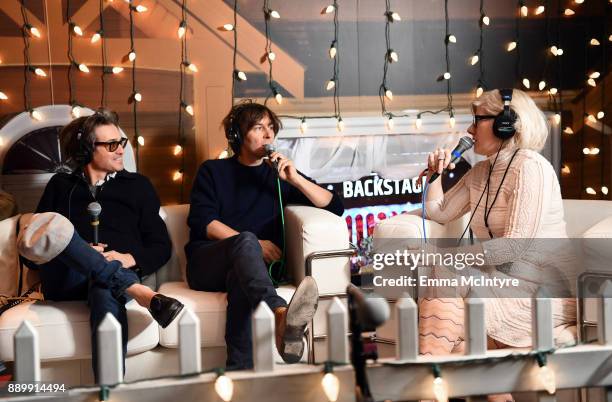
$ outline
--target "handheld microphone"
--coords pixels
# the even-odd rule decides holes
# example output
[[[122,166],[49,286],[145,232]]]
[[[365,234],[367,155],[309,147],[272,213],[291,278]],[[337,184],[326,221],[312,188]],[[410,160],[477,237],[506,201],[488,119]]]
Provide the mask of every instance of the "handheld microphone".
[[[87,207],[87,211],[90,216],[90,224],[92,225],[93,233],[93,245],[96,246],[98,245],[98,236],[99,216],[102,209],[100,204],[96,202],[91,202]]]
[[[451,151],[452,158],[450,162],[451,163],[455,164],[459,162],[462,156],[462,154],[473,146],[473,142],[472,138],[468,136],[463,136],[465,137],[460,138],[458,145],[454,148],[452,152]],[[429,180],[429,184],[435,181],[441,174],[434,172]]]
[[[366,328],[375,328],[381,325],[389,318],[390,312],[389,306],[386,300],[381,296],[372,294],[366,295],[356,286],[352,284],[347,286],[347,294],[352,297],[356,307],[358,320],[361,325]]]
[[[272,144],[265,144],[264,147],[267,154],[269,158],[272,153],[276,151],[275,146]],[[278,160],[274,160],[276,161],[272,161],[276,171],[278,172]]]

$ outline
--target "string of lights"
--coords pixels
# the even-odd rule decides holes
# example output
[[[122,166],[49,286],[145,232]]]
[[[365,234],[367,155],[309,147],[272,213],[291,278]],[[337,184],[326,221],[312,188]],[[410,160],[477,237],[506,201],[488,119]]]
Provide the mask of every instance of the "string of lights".
[[[33,108],[31,104],[30,75],[32,73],[40,77],[46,77],[47,75],[45,71],[41,68],[33,66],[30,59],[30,37],[41,38],[41,34],[37,27],[31,25],[28,19],[25,1],[27,0],[21,0],[20,4],[20,8],[24,24],[22,28],[22,35],[24,43],[24,100],[25,110],[30,114],[31,118],[37,121],[41,121],[43,119],[43,115],[37,110]]]
[[[146,7],[139,5],[135,7],[132,3],[132,0],[128,0],[129,8],[130,38],[130,50],[127,56],[127,59],[132,62],[132,93],[129,101],[132,103],[132,109],[134,130],[135,146],[135,156],[136,166],[138,169],[139,163],[139,155],[140,147],[145,145],[144,136],[139,135],[138,124],[138,113],[137,104],[142,101],[142,96],[137,89],[136,78],[136,55],[134,39],[134,32],[135,28],[134,21],[134,12],[138,12],[138,13],[146,11]]]
[[[470,64],[473,66],[479,63],[479,76],[477,82],[477,86],[475,95],[477,99],[482,95],[483,91],[488,88],[488,85],[486,84],[484,72],[484,49],[483,44],[484,30],[484,26],[489,26],[490,22],[490,18],[486,14],[484,10],[484,0],[480,0],[479,11],[479,46],[476,52],[471,56],[470,60]]]
[[[606,138],[606,126],[604,121],[606,105],[605,101],[606,87],[605,83],[607,75],[607,43],[606,39],[608,36],[607,32],[608,28],[608,7],[609,1],[603,0],[604,14],[602,33],[602,38],[603,46],[600,43],[602,56],[601,55],[602,63],[602,76],[605,78],[601,80],[601,108],[596,117],[601,121],[601,130],[600,143],[602,148],[600,181],[601,191],[604,199],[608,199],[608,189],[605,176],[605,164],[606,148],[605,144]]]
[[[101,51],[102,69],[100,77],[101,77],[101,96],[100,107],[107,107],[106,90],[106,75],[108,74],[106,44],[106,40],[104,36],[104,18],[103,14],[104,10],[104,0],[99,0],[99,30],[92,36],[91,41],[92,44],[101,41]]]
[[[546,87],[549,80],[549,58],[548,51],[549,49],[553,56],[558,56],[558,50],[556,46],[551,46],[550,35],[549,26],[550,28],[550,13],[549,0],[545,0],[544,35],[543,35],[545,43],[544,50],[545,48],[544,57],[544,68],[542,77],[538,84],[538,90],[543,91]]]
[[[589,87],[586,86],[582,95],[582,112],[583,116],[582,123],[582,128],[580,138],[580,146],[583,150],[583,155],[596,155],[596,153],[590,152],[594,149],[585,147],[585,139],[587,131],[587,127],[586,122],[587,118],[586,100]],[[581,190],[583,187],[588,194],[593,195],[596,191],[590,187],[585,187],[585,158],[583,157],[581,161],[580,169],[581,171],[580,178]],[[584,52],[583,69],[585,75],[588,75],[589,55],[589,47],[585,45]],[[586,42],[588,35],[587,31],[588,29],[588,24],[583,25],[583,41]],[[596,152],[599,153],[599,148]]]
[[[228,31],[233,31],[234,38],[233,59],[232,86],[232,105],[234,105],[236,96],[235,91],[236,90],[235,85],[236,81],[242,82],[247,80],[247,76],[245,72],[238,69],[237,66],[237,59],[238,39],[237,24],[238,4],[238,0],[234,0],[233,13],[233,24],[225,24],[222,28]]]
[[[270,91],[268,95],[265,99],[264,104],[267,104],[269,98],[273,95],[278,105],[282,104],[283,98],[277,85],[273,79],[273,63],[276,58],[276,55],[272,48],[272,43],[270,31],[270,22],[271,18],[277,19],[281,17],[277,10],[270,9],[269,0],[264,0],[264,4],[262,9],[264,14],[265,32],[266,39],[265,52],[261,59],[262,63],[267,61],[269,66],[268,83]]]
[[[390,0],[385,0],[385,38],[386,48],[384,56],[383,73],[382,83],[379,88],[379,97],[383,116],[387,118],[386,124],[388,129],[392,130],[394,126],[393,117],[406,117],[409,115],[403,114],[397,114],[387,111],[386,101],[393,101],[393,94],[387,81],[388,77],[388,68],[390,63],[396,62],[400,59],[397,53],[391,46],[390,31],[390,27],[392,23],[401,21],[401,18],[399,14],[391,10]]]
[[[75,95],[74,69],[77,69],[85,73],[90,73],[89,69],[85,64],[77,62],[74,57],[73,48],[73,35],[79,36],[83,36],[83,31],[81,27],[73,22],[71,16],[71,0],[66,0],[66,19],[68,23],[68,57],[69,61],[68,72],[68,77],[69,101],[73,118],[77,118],[81,116],[81,108],[84,106],[77,101]]]

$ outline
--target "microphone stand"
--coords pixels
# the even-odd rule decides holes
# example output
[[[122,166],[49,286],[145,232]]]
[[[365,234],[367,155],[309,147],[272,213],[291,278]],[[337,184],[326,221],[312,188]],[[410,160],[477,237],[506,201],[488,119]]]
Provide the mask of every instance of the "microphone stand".
[[[355,371],[356,389],[356,400],[359,402],[374,402],[369,386],[366,370],[366,361],[368,358],[377,359],[377,354],[375,351],[367,353],[364,350],[362,335],[363,328],[358,318],[357,306],[351,293],[348,294],[349,323],[351,334],[351,363]]]

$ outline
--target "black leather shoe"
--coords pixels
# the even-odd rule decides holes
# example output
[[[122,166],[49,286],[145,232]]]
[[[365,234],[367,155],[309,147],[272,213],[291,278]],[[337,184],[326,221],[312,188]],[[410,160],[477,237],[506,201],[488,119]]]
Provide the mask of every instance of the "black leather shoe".
[[[166,328],[178,315],[180,313],[184,306],[181,302],[176,299],[157,293],[151,300],[149,311],[154,318],[162,328]]]

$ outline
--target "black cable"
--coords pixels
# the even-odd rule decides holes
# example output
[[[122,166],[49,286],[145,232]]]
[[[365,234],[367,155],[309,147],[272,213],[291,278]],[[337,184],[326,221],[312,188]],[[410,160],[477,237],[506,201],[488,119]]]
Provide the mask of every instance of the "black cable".
[[[585,143],[585,139],[587,126],[585,121],[587,116],[586,109],[586,99],[588,91],[588,83],[583,91],[582,98],[583,113],[582,118],[582,132],[580,136],[580,140],[581,144],[579,148],[584,149]],[[583,152],[583,156],[581,162],[581,167],[580,190],[581,198],[583,198],[583,192],[585,189],[585,157]],[[589,52],[589,46],[585,45],[583,65],[584,69],[584,76],[588,76]],[[583,43],[587,43],[588,37],[587,30],[588,32],[588,23],[586,24],[583,23],[583,31],[582,29],[583,37]]]
[[[22,33],[24,44],[24,59],[25,63],[24,70],[24,104],[26,111],[31,112],[32,110],[30,96],[30,74],[33,68],[31,65],[29,51],[30,44],[29,41],[29,30],[31,26],[28,20],[25,4],[25,0],[21,0],[20,4],[22,8],[20,8],[24,24],[22,28]]]
[[[236,61],[237,59],[237,40],[238,42],[237,33],[237,4],[238,0],[234,0],[233,11],[233,34],[234,38],[233,59],[232,84],[232,107],[235,103],[235,84],[238,77],[238,73]]]
[[[392,11],[390,5],[390,0],[385,0],[385,41],[386,45],[384,57],[383,72],[383,76],[381,84],[379,88],[379,98],[381,105],[381,111],[382,115],[391,119],[393,116],[393,114],[387,112],[386,103],[386,91],[390,89],[387,83],[389,60],[391,51],[392,52],[390,36],[390,25],[393,20],[391,16]]]
[[[447,99],[448,103],[447,106],[450,118],[454,117],[453,102],[452,96],[451,83],[452,76],[447,80]],[[445,5],[444,9],[445,15],[445,38],[449,38],[449,27],[448,4],[448,0],[445,0]],[[450,73],[451,69],[450,68],[449,41],[445,39],[445,48],[446,68],[446,72]]]
[[[102,66],[101,81],[102,85],[101,98],[101,107],[107,107],[106,92],[106,74],[108,74],[107,59],[106,43],[104,25],[104,19],[103,15],[104,9],[104,0],[99,0],[99,24],[100,28],[99,32],[101,43]]]
[[[270,90],[264,101],[264,105],[266,105],[271,95],[275,97],[278,92],[273,80],[273,60],[269,57],[272,52],[272,43],[269,22],[270,24],[271,11],[272,11],[269,5],[269,0],[264,0],[264,4],[262,9],[264,14],[265,31],[266,41],[265,48],[264,61],[267,60],[269,66],[268,81],[268,85]]]
[[[77,103],[74,94],[74,89],[75,85],[73,79],[73,70],[76,62],[74,58],[73,51],[73,31],[74,25],[71,19],[71,11],[70,0],[66,0],[66,19],[68,23],[68,46],[67,53],[69,61],[68,72],[68,79],[69,101],[71,107],[76,107]]]
[[[524,0],[518,0],[518,7],[516,19],[515,24],[515,37],[516,49],[515,68],[515,72],[516,78],[515,82],[520,83],[522,79],[521,62],[520,58],[521,52],[521,48],[522,44],[520,40],[520,27],[521,11],[525,4]]]
[[[135,146],[135,156],[136,168],[138,171],[139,161],[139,152],[140,144],[138,141],[139,137],[138,130],[137,107],[138,101],[134,98],[137,92],[136,87],[136,56],[132,61],[132,105],[134,130]],[[133,17],[134,9],[131,0],[129,2],[129,11],[130,33],[130,51],[135,53],[134,44],[134,24]]]
[[[604,112],[604,116],[601,119],[601,137],[600,141],[601,157],[601,173],[600,182],[601,186],[600,190],[606,185],[605,178],[605,152],[606,148],[605,143],[605,111],[606,107],[605,100],[605,85],[607,74],[607,44],[609,43],[607,30],[608,12],[608,0],[603,0],[604,12],[603,34],[601,43],[602,49],[602,70],[601,75],[603,78],[601,81],[601,108],[600,110]],[[602,198],[607,199],[608,195],[601,192]]]
[[[489,89],[485,82],[484,73],[484,58],[483,33],[485,12],[484,9],[484,0],[480,0],[480,6],[479,10],[480,14],[479,23],[479,46],[476,54],[479,58],[479,77],[477,83],[477,88],[480,87],[484,90]]]
[[[186,10],[187,6],[187,0],[182,0],[181,8],[182,10],[182,14],[181,27],[184,27],[185,31],[181,38],[181,59],[179,67],[180,75],[179,103],[178,118],[177,145],[180,149],[181,157],[179,172],[181,175],[181,180],[179,192],[179,198],[181,204],[183,202],[184,194],[184,183],[185,161],[185,136],[183,118],[184,111],[188,105],[184,98],[184,92],[185,70],[189,62],[188,60],[187,37],[188,35],[187,14]]]
[[[336,44],[338,51],[334,60],[334,77],[335,81],[334,92],[334,114],[340,122],[341,118],[340,103],[339,99],[340,87],[340,52],[339,50],[340,46],[339,35],[338,4],[337,0],[334,0],[333,4],[334,6],[334,15],[333,19],[334,27],[334,41]]]
[[[555,57],[550,51],[551,47],[549,27],[550,25],[550,14],[549,16],[550,5],[549,0],[545,0],[545,23],[544,25],[545,35],[544,34],[545,41],[544,64],[543,79],[549,85],[549,74],[548,76],[549,68],[549,60],[551,56]]]

